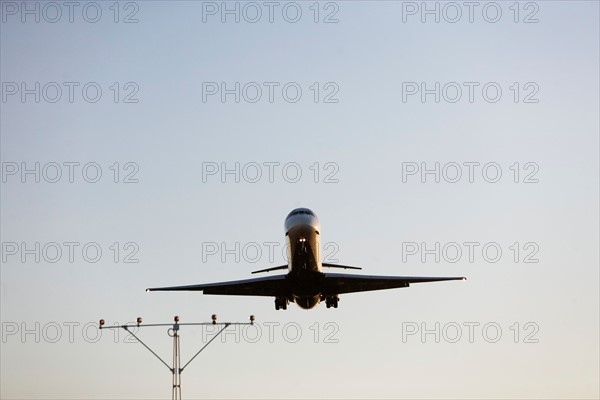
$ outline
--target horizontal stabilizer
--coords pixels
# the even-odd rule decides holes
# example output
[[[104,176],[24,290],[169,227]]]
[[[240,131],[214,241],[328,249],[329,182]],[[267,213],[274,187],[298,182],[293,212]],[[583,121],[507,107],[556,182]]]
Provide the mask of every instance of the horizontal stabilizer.
[[[360,267],[349,266],[343,265],[326,263],[322,263],[322,266],[328,268],[336,268],[347,269],[362,270],[362,268]]]
[[[273,267],[265,269],[254,271],[251,273],[253,274],[265,272],[268,272],[276,270],[286,270],[288,269],[288,265],[283,265],[281,266]]]

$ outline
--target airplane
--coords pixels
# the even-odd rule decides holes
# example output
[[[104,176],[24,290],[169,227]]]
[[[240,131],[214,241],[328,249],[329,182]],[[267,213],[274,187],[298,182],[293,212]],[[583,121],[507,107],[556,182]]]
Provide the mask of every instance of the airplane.
[[[291,211],[286,218],[284,224],[288,247],[288,264],[255,271],[251,274],[282,270],[288,270],[287,274],[233,281],[183,286],[149,288],[145,291],[201,291],[207,295],[263,296],[275,298],[275,310],[286,310],[289,303],[293,302],[303,309],[311,309],[324,300],[327,308],[337,308],[341,294],[406,287],[413,283],[418,283],[455,280],[466,280],[466,277],[428,277],[359,275],[321,272],[323,268],[362,269],[358,267],[321,262],[319,255],[320,222],[314,212],[307,208],[298,208]]]

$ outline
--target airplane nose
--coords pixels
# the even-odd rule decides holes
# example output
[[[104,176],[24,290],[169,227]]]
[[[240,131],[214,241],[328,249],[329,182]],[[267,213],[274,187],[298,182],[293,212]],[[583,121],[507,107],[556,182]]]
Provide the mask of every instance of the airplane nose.
[[[313,231],[319,231],[319,224],[318,220],[316,216],[313,212],[308,209],[300,208],[292,211],[287,217],[284,224],[285,233],[289,234],[290,230],[298,231],[304,231],[308,232]]]

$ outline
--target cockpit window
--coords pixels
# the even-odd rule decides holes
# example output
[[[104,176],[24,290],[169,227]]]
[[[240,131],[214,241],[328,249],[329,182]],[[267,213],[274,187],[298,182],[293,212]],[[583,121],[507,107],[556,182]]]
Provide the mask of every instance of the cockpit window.
[[[315,215],[311,210],[307,209],[296,209],[291,212],[288,217],[301,214],[309,215],[315,217]]]

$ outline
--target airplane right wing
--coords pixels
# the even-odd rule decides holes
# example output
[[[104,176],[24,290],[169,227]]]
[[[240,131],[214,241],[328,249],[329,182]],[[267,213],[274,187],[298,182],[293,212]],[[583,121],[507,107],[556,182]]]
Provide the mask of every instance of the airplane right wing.
[[[277,275],[273,276],[243,280],[194,285],[167,287],[149,288],[145,291],[201,291],[205,294],[210,295],[231,295],[254,296],[287,296],[289,293],[289,286],[285,275]]]
[[[342,274],[326,273],[322,285],[324,295],[331,295],[358,292],[388,289],[407,287],[412,283],[419,283],[454,280],[466,280],[466,277],[419,277],[397,276],[380,276],[362,275]]]

